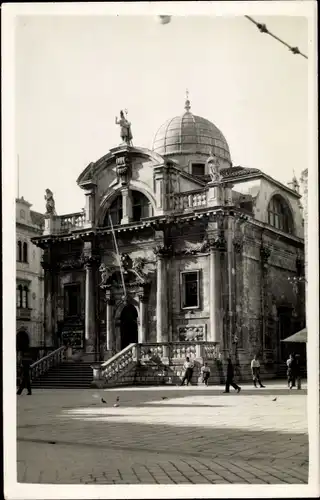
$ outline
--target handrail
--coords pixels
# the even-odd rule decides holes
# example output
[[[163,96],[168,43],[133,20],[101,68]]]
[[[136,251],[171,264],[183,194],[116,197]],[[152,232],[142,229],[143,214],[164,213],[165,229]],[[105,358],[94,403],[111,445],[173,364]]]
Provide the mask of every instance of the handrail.
[[[128,351],[134,346],[138,344],[132,343],[125,348],[119,352],[117,353],[106,361],[101,364],[101,367],[102,369],[106,367],[118,358],[119,358]]]
[[[30,366],[31,374],[31,378],[34,379],[45,373],[52,367],[62,362],[65,357],[66,347],[62,346],[57,349],[42,358],[38,360]]]

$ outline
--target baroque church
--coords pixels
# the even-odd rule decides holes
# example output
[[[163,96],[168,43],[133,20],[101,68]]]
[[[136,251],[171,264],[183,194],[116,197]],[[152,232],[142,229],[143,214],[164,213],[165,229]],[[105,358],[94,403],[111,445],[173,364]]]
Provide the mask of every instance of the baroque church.
[[[249,375],[250,360],[258,353],[264,376],[276,376],[288,355],[287,346],[280,341],[305,326],[304,282],[298,279],[304,272],[304,229],[298,182],[295,178],[286,186],[257,169],[233,165],[228,144],[222,132],[210,121],[192,113],[188,98],[183,113],[166,121],[155,134],[152,150],[133,144],[130,124],[124,114],[116,122],[121,131],[121,144],[112,148],[106,155],[87,166],[77,179],[77,184],[84,192],[86,203],[83,212],[57,216],[51,191],[47,189],[47,210],[44,234],[32,240],[43,252],[45,319],[45,345],[50,350],[66,345],[83,360],[100,363],[107,373],[108,366],[118,360],[117,374],[121,372],[121,360],[131,352],[131,360],[142,361],[154,356],[166,367],[180,366],[186,355],[216,367],[232,355],[244,379]]]

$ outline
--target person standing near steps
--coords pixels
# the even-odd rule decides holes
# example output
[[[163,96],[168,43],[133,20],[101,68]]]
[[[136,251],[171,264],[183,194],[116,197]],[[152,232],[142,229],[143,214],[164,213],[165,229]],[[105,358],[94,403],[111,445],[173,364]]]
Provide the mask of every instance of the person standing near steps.
[[[254,357],[252,361],[251,362],[251,369],[253,380],[254,386],[257,387],[257,382],[258,382],[260,387],[262,388],[266,387],[262,384],[260,377],[260,363],[256,354]]]
[[[186,362],[185,360],[184,367],[185,371],[184,376],[181,383],[181,386],[185,384],[184,383],[186,380],[188,386],[191,381],[193,373],[194,365],[194,364],[190,359],[189,357],[186,357]]]
[[[230,384],[239,394],[241,390],[241,387],[237,385],[234,381],[234,370],[231,358],[227,358],[227,366],[226,383],[226,387],[224,393],[229,393],[230,391]]]

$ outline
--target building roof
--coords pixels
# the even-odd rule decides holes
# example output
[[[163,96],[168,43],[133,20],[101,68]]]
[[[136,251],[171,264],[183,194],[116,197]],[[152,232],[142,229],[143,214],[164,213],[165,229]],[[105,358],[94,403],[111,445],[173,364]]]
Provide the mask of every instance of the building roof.
[[[186,100],[185,111],[182,115],[173,117],[161,125],[154,138],[153,145],[153,150],[161,155],[184,154],[198,154],[214,155],[231,163],[230,151],[226,139],[222,133],[213,123],[206,119],[199,116],[193,115],[190,111],[190,101]]]
[[[44,226],[44,219],[45,221],[44,215],[38,212],[30,210],[30,214],[31,220],[33,224],[41,227]]]

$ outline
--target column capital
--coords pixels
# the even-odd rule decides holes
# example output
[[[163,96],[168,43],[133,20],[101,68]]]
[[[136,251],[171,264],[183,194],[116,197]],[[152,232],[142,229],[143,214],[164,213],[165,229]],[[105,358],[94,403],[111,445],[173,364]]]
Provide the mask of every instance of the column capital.
[[[226,240],[223,235],[218,235],[215,237],[208,238],[208,245],[211,251],[218,251],[222,252],[226,251]]]
[[[172,256],[172,254],[173,250],[171,245],[169,246],[163,245],[159,245],[152,249],[157,258],[159,259],[167,257]]]

